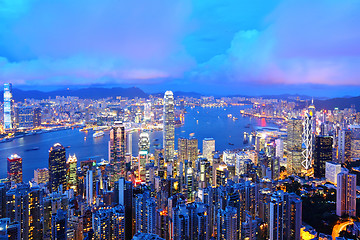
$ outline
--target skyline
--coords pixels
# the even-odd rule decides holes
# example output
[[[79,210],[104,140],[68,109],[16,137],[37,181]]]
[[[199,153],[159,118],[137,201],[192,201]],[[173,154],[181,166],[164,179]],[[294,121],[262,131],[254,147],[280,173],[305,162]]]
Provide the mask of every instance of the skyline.
[[[268,91],[274,94],[302,94],[335,97],[348,95],[355,96],[360,89],[359,68],[359,59],[360,47],[356,44],[360,39],[359,15],[360,5],[355,1],[276,1],[264,3],[260,1],[223,1],[219,3],[215,1],[175,1],[170,4],[160,0],[147,3],[116,1],[99,2],[93,1],[63,1],[59,3],[43,3],[39,1],[3,1],[0,7],[0,83],[12,82],[21,88],[38,89],[46,89],[64,86],[80,86],[84,87],[95,84],[104,85],[137,86],[148,92],[164,91],[168,89],[199,92],[205,94],[263,94]]]

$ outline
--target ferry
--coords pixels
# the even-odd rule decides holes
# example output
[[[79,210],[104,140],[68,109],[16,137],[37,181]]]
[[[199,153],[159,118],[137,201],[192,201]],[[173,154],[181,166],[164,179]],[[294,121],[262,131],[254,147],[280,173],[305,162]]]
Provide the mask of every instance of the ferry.
[[[102,131],[98,131],[94,133],[93,136],[95,138],[100,137],[104,135],[104,132]]]

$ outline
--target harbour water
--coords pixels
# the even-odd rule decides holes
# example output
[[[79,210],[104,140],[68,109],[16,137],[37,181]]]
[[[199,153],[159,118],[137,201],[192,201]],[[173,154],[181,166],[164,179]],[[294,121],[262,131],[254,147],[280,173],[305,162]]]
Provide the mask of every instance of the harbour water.
[[[23,161],[23,181],[30,181],[33,177],[34,169],[48,167],[48,151],[53,144],[59,142],[66,148],[66,154],[76,154],[78,161],[93,159],[100,161],[104,159],[108,160],[108,150],[109,132],[105,132],[105,135],[97,138],[93,138],[94,131],[84,132],[80,132],[79,129],[69,129],[65,130],[52,132],[15,139],[11,142],[0,143],[0,178],[5,178],[7,173],[7,157],[15,153],[22,157]],[[224,108],[201,108],[203,107],[188,108],[184,125],[175,129],[175,147],[177,147],[177,138],[193,136],[199,140],[199,149],[202,150],[202,139],[207,138],[214,138],[216,142],[216,150],[236,149],[244,147],[243,140],[244,131],[250,132],[258,126],[274,126],[274,124],[268,123],[263,119],[244,117],[240,115],[240,110],[248,106],[233,106]],[[162,147],[162,131],[150,132],[151,149],[149,151],[154,152],[156,142]],[[138,153],[138,149],[137,145],[139,137],[139,131],[132,133],[132,151],[135,157]],[[230,114],[238,120],[236,120],[227,116]]]

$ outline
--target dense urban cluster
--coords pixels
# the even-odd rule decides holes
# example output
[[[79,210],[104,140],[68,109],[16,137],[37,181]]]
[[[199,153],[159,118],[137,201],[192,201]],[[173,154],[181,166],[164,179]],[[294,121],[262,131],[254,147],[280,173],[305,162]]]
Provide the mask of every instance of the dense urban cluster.
[[[360,237],[360,225],[357,208],[357,183],[360,179],[360,116],[354,108],[347,109],[317,110],[312,102],[298,99],[288,100],[236,97],[228,98],[200,97],[175,97],[171,91],[167,91],[164,96],[152,96],[148,99],[131,99],[123,98],[94,100],[72,97],[38,100],[31,99],[15,103],[12,98],[11,84],[5,84],[4,92],[2,141],[6,142],[18,137],[71,127],[78,127],[83,131],[95,129],[94,137],[100,136],[107,130],[110,135],[108,158],[100,162],[94,160],[78,161],[75,155],[66,155],[66,143],[55,143],[49,150],[48,166],[34,170],[34,178],[29,182],[23,182],[22,158],[16,154],[7,157],[7,178],[0,183],[0,239],[154,239],[193,240],[222,239],[230,240],[241,239],[253,240],[258,239],[284,240],[289,239],[355,239]],[[245,148],[218,151],[210,130],[208,139],[175,138],[175,128],[183,123],[187,109],[195,106],[204,107],[226,107],[230,105],[248,105],[240,114],[271,120],[279,127],[258,127],[249,125],[250,133],[244,133]],[[138,144],[139,154],[134,156],[132,150],[132,131],[141,131]],[[150,140],[149,131],[163,131],[163,144]],[[150,152],[150,144],[158,144],[154,152]],[[203,143],[199,151],[199,141]],[[227,116],[235,121],[235,117]]]

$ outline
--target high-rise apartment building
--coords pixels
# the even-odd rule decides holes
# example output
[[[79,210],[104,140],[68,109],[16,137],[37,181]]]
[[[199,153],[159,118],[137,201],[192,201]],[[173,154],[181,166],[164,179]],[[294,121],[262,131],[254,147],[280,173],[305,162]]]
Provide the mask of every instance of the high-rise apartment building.
[[[56,143],[50,148],[49,153],[49,172],[50,184],[49,189],[50,187],[50,192],[56,192],[61,185],[63,189],[66,187],[66,153],[65,149],[60,143]]]
[[[339,129],[338,140],[338,151],[337,156],[339,164],[340,163],[350,162],[351,160],[351,130],[347,129],[341,129],[340,131]]]
[[[34,187],[30,188],[29,184],[20,184],[15,188],[11,188],[6,194],[7,203],[6,206],[7,216],[12,222],[16,221],[20,223],[21,227],[21,231],[20,234],[22,239],[42,239],[42,207],[43,209],[42,203],[43,191],[38,187]]]
[[[174,157],[175,132],[175,120],[174,97],[172,92],[170,91],[166,91],[164,96],[163,113],[163,142],[164,154],[164,158],[166,162],[171,161],[173,161]]]
[[[5,83],[4,86],[4,129],[5,131],[10,130],[13,128],[12,117],[12,84],[10,83]]]
[[[271,200],[269,204],[269,229],[269,239],[274,240],[282,240],[289,239],[300,240],[300,230],[302,223],[302,202],[300,197],[293,193],[285,193],[282,191],[278,191],[272,195]]]
[[[23,174],[22,167],[22,158],[16,154],[14,154],[7,158],[7,170],[8,180],[15,183],[21,183],[22,181]]]
[[[356,215],[356,175],[342,172],[337,175],[337,190],[336,209],[336,213],[339,217],[340,216],[346,215],[355,217]]]

